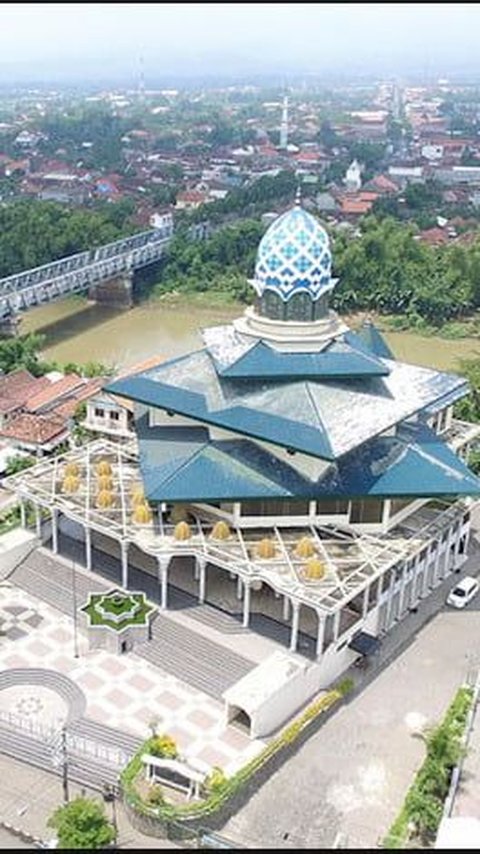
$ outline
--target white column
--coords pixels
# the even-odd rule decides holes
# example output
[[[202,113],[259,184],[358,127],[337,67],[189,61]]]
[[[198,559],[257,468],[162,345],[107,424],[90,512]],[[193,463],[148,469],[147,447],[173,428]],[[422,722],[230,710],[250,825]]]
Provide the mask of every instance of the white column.
[[[299,618],[300,607],[298,602],[292,601],[292,619],[290,641],[290,645],[289,647],[290,651],[296,651],[298,638]]]
[[[290,602],[289,598],[285,595],[284,594],[283,603],[283,618],[286,622],[287,621],[289,620],[290,610]]]
[[[404,564],[403,568],[403,572],[401,581],[399,601],[399,607],[398,612],[397,619],[400,619],[403,615],[404,610],[404,606],[405,592],[407,584],[410,578],[410,569],[407,577],[407,564]]]
[[[35,506],[35,514],[36,534],[37,538],[41,539],[42,534],[41,513],[41,508],[37,503]]]
[[[341,610],[339,610],[334,614],[333,629],[333,642],[336,642],[338,638],[339,634],[340,622]]]
[[[365,619],[367,615],[368,611],[369,593],[370,589],[370,585],[368,585],[364,592],[362,608],[362,618]]]
[[[168,606],[168,574],[169,558],[158,558],[159,578],[161,590],[160,591],[160,606],[162,610],[166,610]]]
[[[24,499],[20,499],[20,504],[21,524],[22,528],[26,528],[26,511],[25,504],[23,500]]]
[[[428,582],[431,571],[432,563],[434,566],[433,573],[435,572],[436,552],[434,558],[432,559],[433,551],[429,548],[427,556],[426,566],[424,570],[424,575],[422,587],[422,597],[426,597],[428,594]]]
[[[415,607],[420,597],[418,593],[417,595],[418,580],[420,573],[421,562],[420,558],[420,554],[417,554],[415,561],[415,565],[413,579],[412,590],[412,594],[410,600],[410,606],[411,608]],[[425,557],[424,564],[426,560],[426,555]]]
[[[396,573],[394,570],[391,577],[388,593],[387,604],[387,610],[385,624],[385,628],[388,632],[391,624],[391,619],[392,605],[394,597],[394,590],[396,582]]]
[[[194,580],[198,581],[200,577],[200,563],[202,559],[198,557],[195,557],[194,562]]]
[[[206,562],[199,559],[199,603],[204,603],[206,594]]]
[[[242,579],[239,575],[237,578],[237,586],[236,595],[238,600],[242,600],[243,590],[243,584]]]
[[[321,611],[317,611],[318,621],[317,643],[316,646],[316,654],[318,658],[322,656],[324,638],[325,632],[325,626],[326,620],[325,616]]]
[[[58,554],[58,512],[56,508],[52,508],[52,516],[51,520],[52,530],[52,550],[54,554]]]
[[[128,587],[128,542],[121,542],[121,560],[122,582],[122,587],[127,590]]]
[[[250,614],[250,607],[251,589],[249,580],[245,580],[244,585],[243,611],[243,619],[242,623],[243,627],[248,627]]]
[[[87,524],[85,527],[85,563],[88,570],[92,570],[92,550],[91,529]]]

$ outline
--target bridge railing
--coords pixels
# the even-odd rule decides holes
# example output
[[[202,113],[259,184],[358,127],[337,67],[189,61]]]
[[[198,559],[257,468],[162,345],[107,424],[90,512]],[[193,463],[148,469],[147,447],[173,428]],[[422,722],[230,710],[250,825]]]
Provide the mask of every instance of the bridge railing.
[[[102,261],[117,257],[144,247],[150,244],[162,243],[172,236],[172,228],[167,228],[154,229],[123,238],[100,247],[63,258],[51,263],[0,279],[0,296],[5,296],[29,287],[51,281],[67,273],[77,271]]]

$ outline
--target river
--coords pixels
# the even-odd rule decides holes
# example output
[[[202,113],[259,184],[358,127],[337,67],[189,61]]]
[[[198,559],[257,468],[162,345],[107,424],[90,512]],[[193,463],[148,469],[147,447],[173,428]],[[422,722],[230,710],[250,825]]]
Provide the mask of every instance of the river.
[[[90,303],[83,299],[73,298],[33,309],[22,316],[20,333],[39,332],[46,338],[43,354],[47,359],[65,363],[70,361],[82,363],[92,360],[120,368],[131,366],[155,354],[169,358],[202,346],[202,340],[198,330],[202,327],[227,322],[241,313],[243,309],[237,306],[219,307],[209,306],[192,301],[189,305],[185,299],[177,303],[159,299],[143,302],[127,312]],[[385,332],[384,335],[396,356],[401,360],[445,370],[458,368],[458,359],[480,354],[480,340],[476,338],[448,340],[437,337],[426,337],[410,332]]]

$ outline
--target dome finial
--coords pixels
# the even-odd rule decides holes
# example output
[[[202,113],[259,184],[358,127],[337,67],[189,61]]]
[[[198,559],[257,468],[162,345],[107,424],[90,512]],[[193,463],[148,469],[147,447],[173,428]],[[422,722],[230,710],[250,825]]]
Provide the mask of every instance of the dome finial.
[[[302,200],[301,193],[301,187],[299,184],[296,191],[295,200],[295,206],[297,207],[301,207],[301,198]]]

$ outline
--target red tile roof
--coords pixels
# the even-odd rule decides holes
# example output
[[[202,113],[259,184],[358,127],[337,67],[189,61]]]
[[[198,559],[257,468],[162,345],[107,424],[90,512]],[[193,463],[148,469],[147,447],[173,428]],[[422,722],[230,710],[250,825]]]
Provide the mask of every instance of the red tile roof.
[[[49,385],[49,381],[44,377],[36,378],[26,370],[22,369],[17,369],[4,376],[0,376],[0,411],[7,412],[24,406],[27,401],[32,395]]]
[[[398,185],[391,180],[385,175],[381,174],[373,178],[370,183],[376,189],[381,192],[397,192],[399,188]]]
[[[37,415],[29,413],[21,413],[5,426],[0,434],[5,437],[23,443],[41,445],[50,442],[54,439],[59,437],[66,432],[66,426],[65,419],[50,415]]]
[[[364,214],[371,210],[373,202],[367,200],[351,199],[345,198],[341,200],[341,213],[346,214],[357,214],[359,215]]]
[[[442,228],[438,227],[433,227],[433,228],[422,231],[419,236],[419,240],[433,246],[437,246],[448,242],[449,238],[446,232]]]
[[[95,378],[86,381],[83,386],[75,390],[73,395],[69,397],[51,410],[49,410],[49,414],[60,416],[65,419],[72,418],[79,404],[87,399],[97,393],[104,383],[104,378]]]
[[[26,404],[27,411],[32,412],[37,412],[44,407],[54,403],[58,399],[59,401],[75,389],[84,384],[84,379],[75,374],[68,374],[61,379],[55,382],[49,382],[48,386],[44,388],[29,398]]]

